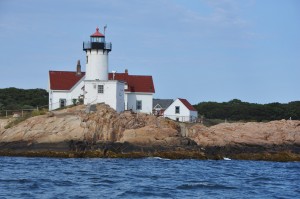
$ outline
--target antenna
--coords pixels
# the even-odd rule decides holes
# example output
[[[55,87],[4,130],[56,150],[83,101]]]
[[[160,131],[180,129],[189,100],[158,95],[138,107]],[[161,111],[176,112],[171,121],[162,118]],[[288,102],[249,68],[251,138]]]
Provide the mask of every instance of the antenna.
[[[104,36],[107,28],[107,23],[104,27]]]

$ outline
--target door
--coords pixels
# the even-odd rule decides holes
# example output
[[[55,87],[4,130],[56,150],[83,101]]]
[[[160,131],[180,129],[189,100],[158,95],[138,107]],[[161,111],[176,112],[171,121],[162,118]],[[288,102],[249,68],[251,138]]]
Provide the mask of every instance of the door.
[[[66,106],[66,99],[60,99],[60,108],[62,108]]]

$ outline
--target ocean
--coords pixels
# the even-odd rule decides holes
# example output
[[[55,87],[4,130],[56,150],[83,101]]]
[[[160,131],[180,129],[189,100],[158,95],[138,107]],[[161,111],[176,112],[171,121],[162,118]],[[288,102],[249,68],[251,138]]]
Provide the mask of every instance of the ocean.
[[[39,198],[131,198],[234,198],[300,198],[300,162],[288,162],[284,163],[278,162],[254,161],[221,160],[217,161],[211,160],[172,160],[157,158],[131,159],[76,159],[9,157],[0,157],[0,198]]]

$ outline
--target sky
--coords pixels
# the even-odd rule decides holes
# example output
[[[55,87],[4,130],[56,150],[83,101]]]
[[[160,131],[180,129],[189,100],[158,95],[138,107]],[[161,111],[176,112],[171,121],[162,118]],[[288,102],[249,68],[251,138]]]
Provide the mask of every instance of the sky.
[[[109,57],[109,71],[123,72],[128,68],[129,74],[140,75],[152,75],[156,91],[154,97],[166,99],[186,98],[193,104],[206,101],[224,102],[234,99],[255,103],[287,102],[300,100],[300,1],[294,0],[125,0],[0,0],[0,88],[14,87],[27,89],[32,88],[48,88],[48,70],[75,71],[77,60],[81,60],[83,70],[85,70],[85,53],[82,49],[82,41],[89,41],[89,36],[94,33],[97,25],[103,33],[103,28],[107,23],[106,40],[112,42],[113,47]]]

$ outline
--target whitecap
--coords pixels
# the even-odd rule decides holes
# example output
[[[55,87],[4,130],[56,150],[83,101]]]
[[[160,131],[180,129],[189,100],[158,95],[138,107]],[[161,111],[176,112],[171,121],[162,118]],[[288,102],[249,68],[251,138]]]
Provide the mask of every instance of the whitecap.
[[[172,160],[170,159],[158,157],[148,157],[148,159],[152,159],[163,160]]]

